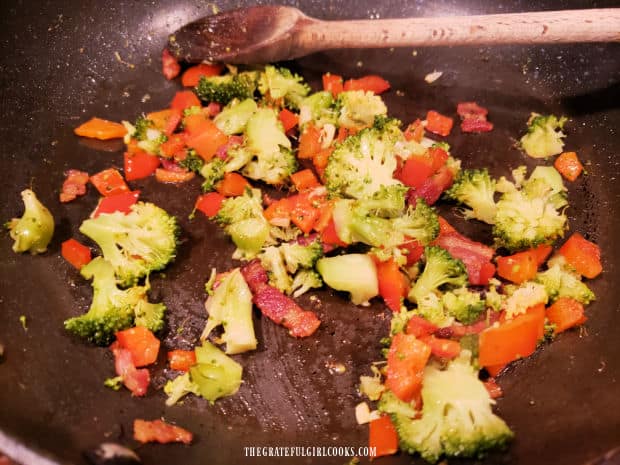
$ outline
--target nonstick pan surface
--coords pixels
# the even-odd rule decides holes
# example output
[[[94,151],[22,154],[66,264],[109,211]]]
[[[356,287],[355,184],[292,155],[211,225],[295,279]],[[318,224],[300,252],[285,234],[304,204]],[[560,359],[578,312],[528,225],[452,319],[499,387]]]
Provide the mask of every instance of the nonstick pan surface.
[[[300,304],[316,311],[323,322],[315,337],[295,341],[281,328],[255,315],[259,350],[237,358],[244,366],[244,384],[237,395],[211,404],[195,398],[167,409],[160,388],[168,377],[163,354],[169,348],[191,348],[205,325],[204,283],[212,267],[224,270],[232,267],[232,245],[220,230],[199,214],[192,222],[187,219],[199,190],[199,180],[177,187],[146,180],[133,183],[145,199],[160,205],[181,219],[183,243],[176,262],[152,280],[154,299],[161,299],[170,307],[162,351],[150,392],[145,399],[133,399],[127,391],[114,392],[103,386],[103,380],[115,374],[110,351],[84,344],[65,334],[62,321],[87,309],[91,293],[90,285],[60,257],[60,242],[79,235],[77,228],[97,204],[97,193],[91,188],[86,196],[68,205],[56,201],[65,169],[76,168],[93,173],[113,165],[122,167],[122,142],[92,142],[75,137],[71,129],[92,116],[132,120],[141,113],[165,107],[180,84],[162,78],[159,57],[167,34],[186,22],[212,12],[213,3],[198,1],[122,1],[68,0],[48,2],[5,0],[0,6],[0,158],[1,162],[0,217],[3,222],[22,213],[19,191],[31,186],[56,217],[56,232],[48,252],[42,256],[14,255],[8,233],[0,235],[0,341],[6,349],[0,368],[0,447],[24,463],[83,464],[82,451],[107,440],[133,446],[130,427],[134,418],[165,418],[195,432],[197,440],[193,446],[147,445],[136,449],[145,464],[346,463],[349,458],[245,458],[244,446],[364,446],[367,440],[366,426],[357,426],[352,408],[363,399],[356,393],[359,375],[368,373],[369,362],[381,359],[379,339],[388,332],[389,314],[379,302],[368,308],[354,308],[340,293],[318,292],[319,300],[301,297]],[[618,326],[620,293],[615,274],[619,269],[620,121],[620,48],[616,43],[562,46],[496,47],[337,51],[316,54],[291,64],[317,88],[324,71],[350,76],[377,73],[390,80],[393,90],[385,96],[390,112],[405,122],[424,116],[427,108],[454,115],[457,101],[474,100],[488,108],[496,130],[486,135],[464,135],[456,128],[447,139],[465,167],[488,167],[497,176],[529,161],[514,145],[531,111],[569,115],[567,146],[585,160],[588,174],[569,186],[570,226],[601,245],[605,273],[590,284],[599,299],[587,309],[589,319],[583,330],[567,332],[529,358],[516,364],[498,380],[505,394],[496,407],[517,435],[509,450],[489,455],[484,464],[582,464],[620,445],[620,340]],[[312,16],[335,19],[446,15],[613,6],[614,2],[522,1],[494,2],[467,1],[301,2],[294,4]],[[489,231],[478,224],[467,224],[445,210],[459,230],[481,240],[489,240]],[[381,460],[386,464],[411,463],[411,457],[401,455]],[[431,86],[422,77],[436,69],[444,75]],[[246,3],[217,1],[222,10]],[[339,362],[347,368],[342,375],[329,369]],[[21,314],[27,317],[27,330],[18,322]]]

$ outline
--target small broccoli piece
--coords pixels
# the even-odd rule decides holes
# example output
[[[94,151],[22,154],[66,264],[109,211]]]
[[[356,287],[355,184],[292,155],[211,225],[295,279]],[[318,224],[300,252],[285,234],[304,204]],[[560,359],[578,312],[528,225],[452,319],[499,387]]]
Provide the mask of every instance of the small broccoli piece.
[[[376,247],[392,247],[404,242],[404,236],[394,230],[392,222],[388,219],[378,217],[366,214],[356,209],[352,212],[349,223],[347,226],[351,233],[351,242],[361,242]]]
[[[204,160],[196,154],[195,150],[191,149],[187,152],[186,158],[178,162],[179,166],[183,167],[190,171],[195,172],[201,172],[205,164]]]
[[[264,249],[259,256],[261,263],[267,272],[269,277],[269,282],[272,286],[289,295],[292,291],[291,287],[292,283],[291,277],[288,275],[282,254],[279,248],[274,246],[269,246]]]
[[[367,305],[370,299],[378,295],[378,280],[376,267],[371,257],[364,254],[349,254],[322,258],[316,263],[316,268],[325,283],[332,288],[336,290],[346,291],[350,293],[351,301],[356,305]]]
[[[200,396],[212,402],[221,397],[233,395],[238,391],[242,381],[242,366],[224,353],[212,344],[207,341],[203,341],[202,346],[195,348],[196,358],[196,365],[192,366],[189,371],[189,376],[192,382],[197,386],[197,390]]]
[[[327,124],[336,125],[337,123],[338,113],[333,96],[330,91],[321,91],[312,94],[302,100],[299,106],[299,126],[302,127],[310,122],[320,128]]]
[[[117,376],[115,377],[108,378],[104,380],[104,386],[109,388],[115,391],[119,391],[123,384],[122,376]]]
[[[241,145],[237,145],[232,147],[228,149],[226,158],[225,163],[224,171],[227,172],[239,171],[247,164],[252,160],[253,156],[251,152]]]
[[[565,135],[562,131],[564,125],[567,120],[565,117],[558,117],[554,115],[549,115],[545,116],[534,113],[532,113],[527,123],[528,127],[527,133],[520,139],[521,146],[529,156],[536,158],[544,158],[559,154],[561,153],[564,145],[563,139]]]
[[[139,141],[146,140],[147,136],[147,131],[153,128],[154,124],[152,120],[147,119],[144,115],[138,117],[133,125],[130,125],[132,130],[127,133],[130,137],[134,138]]]
[[[121,285],[128,286],[135,284],[139,278],[147,275],[152,271],[162,270],[175,257],[177,246],[179,229],[176,219],[164,210],[151,203],[145,202],[138,202],[131,207],[130,213],[115,212],[108,214],[102,214],[97,217],[85,220],[80,227],[80,232],[96,242],[102,250],[104,258],[110,262],[114,268],[115,274],[119,278]]]
[[[25,209],[22,218],[14,218],[6,224],[10,236],[14,241],[12,248],[14,252],[20,253],[27,251],[34,255],[45,252],[52,238],[54,231],[54,218],[50,212],[38,199],[32,190],[26,188],[21,194]]]
[[[389,415],[397,415],[412,418],[416,416],[417,412],[413,405],[400,399],[390,390],[385,390],[381,396],[378,406],[378,410]]]
[[[189,372],[186,372],[167,382],[164,386],[163,390],[168,397],[165,403],[168,406],[172,406],[179,402],[181,398],[188,394],[200,395],[200,387],[191,380]]]
[[[285,242],[289,242],[297,239],[302,233],[302,231],[294,225],[289,223],[288,225],[279,226],[271,224],[270,225],[268,244],[275,244]]]
[[[245,147],[253,158],[243,169],[243,174],[252,179],[261,180],[269,184],[276,185],[283,184],[297,168],[297,160],[291,149],[291,143],[284,131],[275,111],[269,108],[260,108],[248,119],[246,131],[247,138]]]
[[[536,282],[543,285],[548,295],[551,302],[555,302],[558,298],[565,297],[570,297],[586,305],[595,299],[595,295],[584,282],[582,282],[580,276],[559,264],[555,264],[545,271],[537,274],[535,278]]]
[[[433,324],[441,328],[451,326],[454,322],[454,317],[447,312],[441,298],[435,293],[429,293],[418,301],[415,313],[424,318]]]
[[[474,218],[489,224],[494,223],[497,206],[494,200],[495,186],[495,180],[490,177],[487,169],[474,169],[470,170],[462,170],[459,174],[451,187],[443,194],[448,198],[468,207],[460,210],[466,219]]]
[[[415,208],[409,206],[404,215],[393,220],[394,228],[397,231],[412,239],[414,239],[423,245],[426,245],[433,241],[439,234],[439,222],[437,213],[432,207],[428,206],[423,199],[418,199]]]
[[[250,71],[234,74],[228,74],[220,76],[202,77],[195,89],[196,93],[201,100],[208,103],[214,102],[226,105],[234,99],[244,100],[253,98],[257,85],[258,72]]]
[[[258,89],[268,103],[285,106],[297,110],[300,104],[310,91],[310,87],[304,82],[302,77],[296,74],[292,73],[289,69],[281,67],[277,68],[268,64],[261,74],[258,83]]]
[[[526,312],[528,308],[538,304],[546,304],[548,301],[548,295],[544,285],[530,281],[526,281],[517,287],[511,286],[506,286],[507,293],[509,294],[504,303],[503,311],[504,309],[506,312],[506,317],[510,319]]]
[[[383,101],[380,97],[369,91],[365,92],[360,90],[355,91],[349,91],[341,92],[338,96],[337,105],[339,109],[338,124],[346,128],[355,128],[360,129],[366,127],[372,126],[377,116],[385,116],[387,113],[387,108]]]
[[[240,134],[244,131],[249,118],[257,111],[257,105],[253,99],[248,98],[240,102],[235,100],[234,100],[217,115],[214,119],[214,123],[221,131],[227,135]]]
[[[556,175],[557,171],[553,168],[539,167],[528,180],[522,182],[521,190],[514,185],[506,186],[506,191],[497,203],[497,209],[493,231],[495,239],[497,245],[504,247],[511,251],[527,248],[531,248],[541,244],[548,244],[563,236],[566,227],[567,217],[563,209],[566,204],[565,190],[563,185]]]
[[[410,319],[416,312],[412,310],[405,310],[407,309],[401,305],[401,311],[392,313],[390,324],[390,334],[392,336],[405,331],[407,325]]]
[[[65,321],[64,325],[66,330],[80,337],[85,338],[98,345],[107,345],[113,340],[115,332],[131,327],[137,317],[141,324],[154,331],[160,330],[163,325],[163,316],[166,308],[164,304],[152,304],[147,301],[148,284],[144,286],[137,286],[124,290],[118,289],[113,267],[109,262],[101,257],[97,257],[81,268],[81,274],[87,279],[92,280],[93,292],[93,299],[88,312],[80,316],[71,318]]]
[[[409,293],[408,298],[414,302],[421,302],[424,297],[439,290],[439,288],[445,285],[453,287],[463,287],[468,281],[468,276],[464,265],[462,261],[454,258],[443,248],[436,246],[426,246],[424,250],[425,265],[421,275],[419,276]]]
[[[223,179],[225,172],[225,162],[219,158],[216,157],[207,163],[204,163],[200,170],[200,173],[205,179],[201,186],[203,192],[209,192],[215,189],[216,185],[219,181]]]
[[[478,378],[478,372],[470,365],[470,351],[463,351],[460,356],[451,362],[445,370],[441,370],[435,365],[430,365],[425,369],[423,386],[421,394],[423,403],[421,418],[414,418],[411,414],[398,411],[396,402],[392,401],[387,406],[399,437],[401,449],[411,454],[418,453],[430,463],[435,463],[443,454],[447,457],[469,457],[480,458],[489,450],[505,446],[514,435],[504,421],[493,413],[492,407],[494,403],[484,385]],[[381,402],[385,410],[387,402]]]
[[[270,232],[270,228],[269,224],[263,215],[261,192],[257,189],[252,189],[245,192],[243,196],[233,197],[229,198],[224,201],[216,219],[230,236],[242,255],[248,258],[255,256],[261,249],[269,237]]]
[[[381,372],[375,365],[371,365],[371,370],[374,376],[360,376],[360,381],[359,392],[367,397],[373,401],[379,400],[385,390],[385,386],[381,382]]]
[[[485,303],[486,307],[493,309],[495,311],[500,311],[504,304],[506,297],[505,295],[498,292],[497,288],[501,283],[495,279],[491,279],[489,282],[489,289],[485,291]]]
[[[395,124],[389,124],[382,130],[371,128],[363,129],[354,136],[349,137],[338,146],[329,158],[325,172],[326,184],[330,197],[352,197],[357,199],[370,198],[383,187],[388,187],[394,185],[403,185],[392,176],[397,166],[397,162],[394,149],[395,144],[403,138],[402,133]]]
[[[157,129],[151,128],[146,131],[146,137],[138,142],[137,146],[144,151],[153,155],[160,155],[160,148],[161,144],[167,141],[167,136],[162,132]]]
[[[386,218],[395,218],[400,217],[405,209],[406,196],[408,188],[401,184],[395,184],[388,186],[383,186],[369,198],[364,198],[356,203],[356,210],[375,216]]]
[[[321,288],[323,286],[323,282],[319,273],[313,270],[302,269],[296,273],[291,284],[292,296],[296,298],[299,297],[311,289]]]
[[[256,349],[257,344],[252,319],[252,294],[238,267],[230,272],[220,283],[204,304],[209,316],[207,323],[201,336],[201,340],[206,339],[215,327],[223,325],[224,331],[221,339],[226,345],[226,354],[236,354]]]
[[[466,286],[446,293],[442,296],[442,302],[446,311],[460,322],[464,324],[470,324],[477,320],[481,314],[485,311],[486,307],[485,300],[481,298],[479,293],[468,289]]]
[[[323,256],[323,247],[319,241],[315,241],[307,245],[302,245],[298,243],[284,243],[279,248],[286,264],[287,271],[292,274],[296,273],[299,268],[313,268],[317,260]]]
[[[149,303],[146,297],[146,291],[149,288],[147,284],[146,288],[138,287],[138,289],[144,289],[143,298],[138,300],[134,308],[135,319],[133,323],[137,326],[143,326],[155,333],[163,329],[164,325],[164,315],[167,308],[164,303]]]

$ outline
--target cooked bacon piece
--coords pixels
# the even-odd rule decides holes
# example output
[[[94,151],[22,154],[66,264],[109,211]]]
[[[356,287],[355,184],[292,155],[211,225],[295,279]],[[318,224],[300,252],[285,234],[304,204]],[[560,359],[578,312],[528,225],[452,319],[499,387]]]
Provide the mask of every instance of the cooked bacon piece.
[[[287,296],[277,289],[267,284],[268,277],[266,272],[258,260],[253,260],[241,269],[243,275],[253,294],[253,302],[263,314],[277,324],[280,324],[289,330],[289,334],[294,337],[306,337],[312,335],[320,325],[320,321],[314,312],[304,310],[296,304],[294,300]]]
[[[457,112],[462,119],[461,126],[461,130],[464,132],[476,133],[483,132],[490,132],[493,128],[493,124],[487,121],[488,110],[485,108],[480,106],[475,102],[462,102],[457,105]]]
[[[469,117],[480,116],[487,118],[486,117],[489,111],[485,108],[480,106],[475,102],[461,102],[457,104],[457,113],[461,118],[465,119]]]
[[[268,276],[266,271],[263,267],[259,259],[254,259],[242,268],[241,271],[248,285],[253,293],[259,288],[261,284],[268,284]]]
[[[423,198],[428,205],[433,205],[438,200],[442,193],[452,185],[454,179],[452,172],[445,166],[443,166],[433,175],[425,180],[419,188],[415,189],[410,189],[407,195],[407,200],[411,205],[415,205],[416,200],[419,198]]]
[[[135,418],[133,427],[135,440],[142,443],[153,442],[164,444],[172,442],[181,442],[185,444],[190,444],[193,439],[193,433],[185,429],[165,422],[159,419],[150,421]]]
[[[60,195],[60,201],[64,203],[72,201],[78,196],[86,194],[86,185],[89,181],[89,177],[88,173],[72,169],[65,172],[66,178],[64,181]]]
[[[466,118],[462,121],[461,126],[461,130],[464,132],[476,133],[481,132],[489,132],[494,128],[493,124],[485,119]]]
[[[110,346],[115,358],[115,368],[116,372],[121,378],[125,387],[131,391],[134,396],[145,396],[150,382],[150,372],[146,369],[137,369],[134,364],[131,352],[129,350],[121,348],[119,342],[115,342]]]
[[[503,396],[503,392],[500,386],[496,383],[494,378],[490,377],[485,381],[483,383],[489,394],[492,399],[495,399],[500,397]]]

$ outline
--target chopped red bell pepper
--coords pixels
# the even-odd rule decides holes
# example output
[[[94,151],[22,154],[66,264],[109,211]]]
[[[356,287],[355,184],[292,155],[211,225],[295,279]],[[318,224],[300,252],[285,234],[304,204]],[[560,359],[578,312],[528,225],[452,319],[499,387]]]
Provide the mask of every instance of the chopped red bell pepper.
[[[92,215],[95,219],[101,214],[112,213],[119,211],[126,214],[131,211],[131,206],[136,203],[140,195],[140,191],[130,191],[102,198]]]
[[[63,257],[66,260],[78,270],[91,261],[91,249],[72,238],[63,242],[61,246],[61,253]]]

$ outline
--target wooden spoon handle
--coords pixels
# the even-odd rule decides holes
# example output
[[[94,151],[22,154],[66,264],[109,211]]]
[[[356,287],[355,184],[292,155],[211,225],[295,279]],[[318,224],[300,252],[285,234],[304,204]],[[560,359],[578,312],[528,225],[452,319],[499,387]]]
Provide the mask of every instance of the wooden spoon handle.
[[[298,38],[300,47],[310,49],[403,47],[408,46],[448,46],[453,45],[555,43],[620,41],[620,8],[575,10],[468,16],[344,21],[308,21],[300,28]]]

